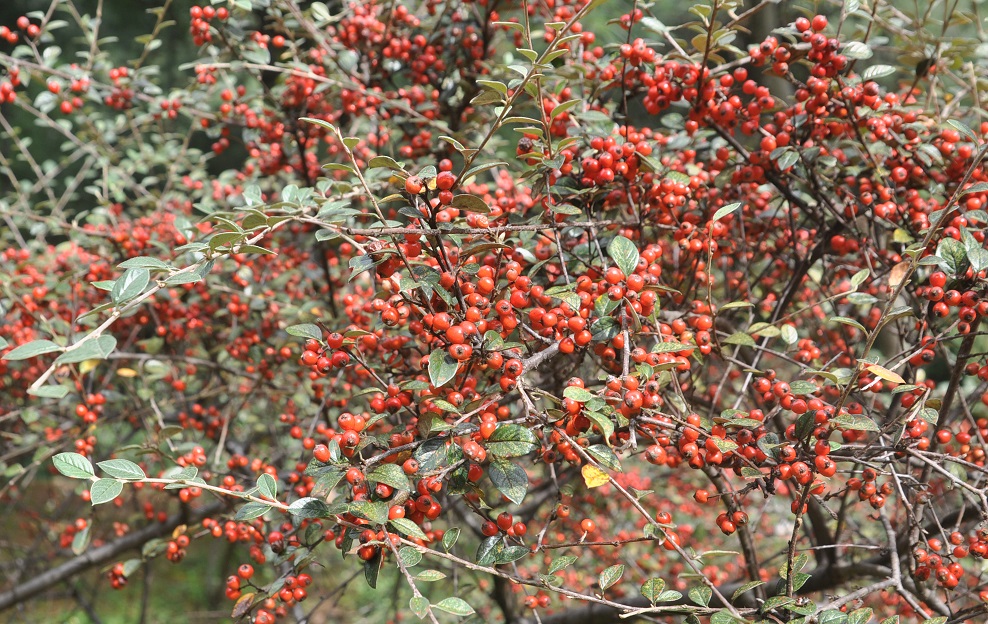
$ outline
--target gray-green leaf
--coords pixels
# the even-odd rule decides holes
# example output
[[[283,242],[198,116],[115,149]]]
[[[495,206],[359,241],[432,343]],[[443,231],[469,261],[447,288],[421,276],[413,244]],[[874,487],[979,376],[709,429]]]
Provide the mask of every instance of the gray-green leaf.
[[[119,303],[133,298],[142,293],[144,289],[148,284],[150,280],[150,273],[147,268],[139,267],[134,267],[126,270],[122,276],[116,280],[111,291],[111,297],[114,303]]]
[[[625,237],[621,236],[617,236],[611,240],[608,246],[608,254],[627,277],[636,271],[639,260],[639,251],[633,242]]]
[[[68,452],[55,455],[52,459],[55,466],[58,471],[65,476],[72,478],[83,479],[87,479],[95,475],[92,465],[87,458],[77,453]]]
[[[123,486],[121,482],[114,479],[97,479],[91,486],[90,490],[91,502],[93,506],[105,503],[113,500],[122,492]]]

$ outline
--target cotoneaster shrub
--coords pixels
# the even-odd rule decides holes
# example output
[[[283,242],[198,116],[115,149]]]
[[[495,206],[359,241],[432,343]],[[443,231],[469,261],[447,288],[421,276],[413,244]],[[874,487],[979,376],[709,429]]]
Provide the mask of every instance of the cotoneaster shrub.
[[[986,611],[988,374],[985,224],[988,189],[980,16],[960,3],[697,3],[682,23],[662,23],[644,3],[467,1],[400,3],[239,0],[181,9],[166,1],[136,47],[107,37],[98,11],[67,0],[0,27],[2,125],[0,377],[4,516],[29,518],[46,539],[12,548],[0,608],[11,609],[94,567],[118,590],[142,570],[219,540],[240,545],[224,586],[233,618],[258,623],[303,620],[361,569],[371,588],[383,577],[401,580],[401,621],[605,622],[627,616],[686,622],[953,623],[983,621]],[[165,68],[166,48],[191,55]]]

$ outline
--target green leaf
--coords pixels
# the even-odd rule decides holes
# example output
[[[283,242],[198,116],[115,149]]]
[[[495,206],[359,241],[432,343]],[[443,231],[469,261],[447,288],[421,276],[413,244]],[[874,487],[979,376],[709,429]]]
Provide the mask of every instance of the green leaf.
[[[869,607],[864,607],[848,613],[848,624],[868,624],[874,615],[873,609]]]
[[[677,342],[661,342],[653,346],[651,350],[652,352],[661,354],[681,351],[691,349],[695,349],[695,345],[690,345]]]
[[[461,194],[454,197],[451,203],[452,206],[465,211],[483,214],[490,213],[490,208],[484,200],[476,195],[465,194]]]
[[[376,589],[382,563],[383,559],[382,555],[379,553],[370,560],[366,561],[363,568],[365,580],[371,588]]]
[[[586,449],[587,454],[604,466],[614,471],[619,472],[623,471],[620,460],[611,448],[603,444],[595,444]]]
[[[865,43],[857,41],[851,41],[844,45],[843,49],[843,53],[848,59],[862,60],[870,58],[873,54],[871,47]]]
[[[577,561],[578,557],[570,555],[568,556],[561,556],[553,560],[548,570],[548,574],[553,574],[568,567]]]
[[[102,335],[94,339],[89,339],[84,342],[78,343],[76,348],[71,348],[63,353],[55,360],[55,364],[71,364],[93,359],[105,359],[116,348],[117,340],[113,335]]]
[[[755,341],[749,334],[742,332],[736,332],[722,341],[725,344],[729,344],[743,346],[755,346]]]
[[[988,267],[988,251],[982,245],[966,227],[962,227],[960,231],[961,233],[961,239],[966,251],[966,257],[968,262],[976,273]]]
[[[176,273],[168,277],[163,281],[167,285],[177,285],[193,283],[201,281],[202,277],[188,271],[180,273]]]
[[[732,440],[723,438],[715,437],[711,437],[710,440],[712,440],[715,445],[722,453],[726,453],[734,451],[738,448],[738,444]]]
[[[598,581],[601,591],[605,590],[617,583],[621,578],[625,571],[625,567],[622,563],[617,565],[611,566],[602,571]]]
[[[706,585],[699,585],[690,589],[688,593],[689,598],[695,603],[701,606],[708,606],[712,595],[712,589]]]
[[[865,281],[872,272],[868,269],[862,269],[851,276],[851,286],[856,288],[865,282]]]
[[[894,67],[887,65],[874,65],[865,69],[862,73],[862,80],[866,81],[873,80],[893,74],[896,71]]]
[[[297,500],[289,505],[288,512],[297,518],[303,519],[310,518],[324,518],[330,516],[328,506],[321,500],[311,497],[306,497]]]
[[[753,581],[746,583],[737,589],[732,596],[731,600],[733,601],[743,594],[752,589],[761,585],[765,584],[765,581],[759,581]]]
[[[610,241],[607,250],[608,254],[627,277],[636,271],[639,260],[639,251],[632,241],[622,236],[617,236]]]
[[[251,501],[239,508],[234,518],[237,521],[249,521],[264,515],[267,511],[271,509],[271,506],[263,503]]]
[[[523,546],[509,546],[496,556],[495,563],[499,565],[511,563],[531,554],[530,548]]]
[[[592,334],[592,339],[596,342],[600,342],[609,341],[620,333],[621,329],[620,324],[613,318],[608,317],[598,319],[592,323],[590,330]]]
[[[595,397],[596,395],[585,389],[578,386],[567,386],[564,390],[563,397],[582,403],[589,401]]]
[[[818,624],[845,624],[848,620],[848,615],[838,609],[829,609],[819,614],[817,620]],[[947,621],[945,617],[943,621]]]
[[[800,571],[805,566],[809,559],[808,555],[805,553],[800,553],[793,559],[792,570],[796,572]],[[784,561],[781,564],[779,568],[779,576],[784,579],[787,579],[787,577],[789,566],[788,562]]]
[[[493,564],[500,553],[504,550],[503,538],[499,535],[494,535],[484,539],[480,544],[476,556],[476,562],[480,565],[487,566]]]
[[[599,428],[605,440],[608,440],[614,432],[614,425],[609,417],[597,411],[588,411],[584,415]]]
[[[496,488],[507,498],[514,503],[520,505],[524,499],[528,489],[529,483],[528,477],[524,468],[518,464],[495,456],[490,463],[488,474]]]
[[[604,317],[608,315],[620,305],[620,301],[611,300],[606,294],[602,294],[595,300],[594,307],[594,314],[598,317]]]
[[[762,613],[766,613],[785,605],[796,601],[792,596],[773,596],[765,601],[760,610]]]
[[[318,125],[328,130],[333,134],[337,134],[337,130],[335,126],[328,122],[323,120],[312,118],[306,117],[302,117],[298,120]]]
[[[847,295],[847,301],[855,305],[871,305],[877,302],[877,298],[866,293],[854,292]]]
[[[488,440],[487,451],[496,457],[506,458],[523,456],[539,448],[539,444],[535,435],[530,429],[518,424],[507,424],[497,428]]]
[[[402,167],[392,158],[387,156],[377,156],[372,158],[371,158],[367,165],[367,169],[382,168],[386,168],[398,171],[402,171]]]
[[[445,532],[442,539],[442,546],[445,551],[448,552],[453,548],[461,532],[461,530],[457,527],[453,527]]]
[[[427,615],[430,605],[428,600],[422,596],[416,596],[411,598],[409,604],[410,609],[419,619],[423,619]]]
[[[929,407],[925,407],[919,411],[919,416],[924,420],[930,424],[935,425],[938,423],[939,418],[939,414],[937,410]]]
[[[977,136],[972,129],[962,122],[955,119],[951,119],[946,122],[971,141],[977,143],[979,140]]]
[[[816,385],[811,382],[800,380],[791,382],[790,386],[790,390],[793,394],[800,395],[806,395],[815,393],[818,389]]]
[[[172,270],[172,266],[155,257],[133,257],[117,265],[121,269],[142,268],[152,270]]]
[[[91,525],[87,525],[83,530],[76,533],[73,537],[71,548],[74,555],[81,555],[88,547],[91,540],[91,530],[90,532]]]
[[[389,504],[383,501],[379,502],[360,501],[352,504],[350,510],[352,512],[362,516],[376,525],[382,525],[388,523],[388,516]]]
[[[790,168],[799,161],[799,155],[796,150],[789,148],[778,148],[783,151],[774,159],[779,170],[784,171]]]
[[[434,605],[434,608],[451,614],[463,617],[473,614],[475,611],[470,605],[460,598],[456,597],[451,597],[445,599]]]
[[[398,490],[411,490],[411,485],[401,466],[394,464],[382,464],[367,474],[366,477],[367,481],[373,483],[382,483],[392,487]]]
[[[495,91],[503,95],[507,95],[508,87],[503,83],[498,81],[484,80],[477,80],[476,84],[486,89],[490,89]]]
[[[52,341],[46,340],[37,340],[21,345],[4,355],[2,359],[10,361],[14,361],[28,359],[43,354],[63,350],[63,348]]]
[[[791,345],[795,344],[798,340],[798,335],[796,329],[791,325],[782,325],[780,329],[781,334],[782,338],[787,344]]]
[[[421,528],[416,523],[409,519],[405,518],[398,518],[388,521],[392,526],[399,531],[413,538],[417,538],[423,540],[428,540],[427,536]]]
[[[267,473],[262,473],[257,480],[257,485],[259,493],[263,496],[272,499],[277,499],[277,483],[274,477]]]
[[[750,308],[755,306],[751,302],[745,301],[735,301],[723,305],[719,307],[718,313],[723,312],[727,310],[741,308]]]
[[[59,399],[65,397],[69,392],[69,387],[65,385],[44,385],[38,388],[28,390],[29,395],[41,398],[52,398]]]
[[[842,414],[830,420],[831,422],[846,430],[876,431],[880,430],[877,424],[871,419],[863,415],[857,414]]]
[[[773,338],[778,336],[782,333],[778,328],[763,322],[758,322],[751,325],[748,329],[748,333],[762,337]]]
[[[811,575],[806,573],[798,572],[793,572],[793,587],[794,591],[798,591],[811,577]]]
[[[499,104],[504,102],[504,97],[499,93],[495,91],[482,91],[473,97],[474,98],[469,102],[475,106],[482,106],[485,104]]]
[[[285,331],[290,335],[298,337],[309,338],[321,341],[323,338],[323,332],[317,325],[309,323],[299,324],[287,327]]]
[[[133,298],[142,293],[144,289],[148,284],[150,280],[150,273],[148,269],[144,268],[130,268],[125,271],[121,277],[116,280],[111,291],[111,297],[114,303],[119,303]]]
[[[450,465],[452,462],[457,461],[462,457],[462,452],[458,446],[453,444],[446,438],[432,438],[427,440],[417,448],[413,456],[419,462],[421,471],[429,471]]]
[[[348,264],[351,271],[348,281],[351,281],[362,273],[372,269],[375,265],[374,259],[369,255],[364,255],[360,256],[355,256],[350,258]]]
[[[430,570],[424,570],[415,575],[414,579],[418,581],[431,582],[439,581],[446,578],[445,574],[437,570],[428,569]]]
[[[428,369],[431,383],[434,387],[438,388],[443,386],[451,380],[456,374],[459,365],[457,361],[451,357],[445,349],[436,349],[430,355]]]
[[[423,556],[417,549],[407,546],[399,549],[398,556],[402,563],[407,567],[413,567],[422,561]]]
[[[114,479],[107,479],[99,479],[93,482],[90,488],[90,492],[91,502],[93,506],[105,503],[113,500],[122,492],[123,486],[121,482]]]
[[[139,465],[131,461],[124,459],[112,459],[100,462],[97,465],[103,472],[112,477],[120,479],[135,480],[144,479],[146,475]]]
[[[736,202],[724,206],[719,209],[715,212],[711,222],[716,222],[728,215],[732,213],[742,206],[740,202]]]
[[[583,100],[577,99],[572,99],[561,103],[554,107],[550,114],[550,119],[554,119],[561,114],[569,110],[581,102]]]
[[[864,333],[868,333],[866,329],[862,324],[855,320],[847,317],[840,316],[830,317],[831,321],[857,328]]]
[[[198,468],[194,466],[187,466],[183,467],[179,466],[172,466],[161,475],[162,478],[180,480],[190,480],[195,478],[198,473]]]
[[[643,583],[641,587],[641,593],[652,605],[656,604],[658,597],[665,589],[665,581],[660,578],[651,578]]]
[[[741,620],[732,615],[730,612],[725,609],[721,609],[710,616],[710,624],[747,624],[747,620]]]
[[[936,252],[936,256],[943,260],[940,265],[950,276],[956,276],[964,272],[968,263],[967,256],[967,251],[964,245],[959,241],[953,238],[945,236],[938,244]]]
[[[65,452],[53,456],[52,460],[55,467],[61,474],[70,478],[83,479],[88,479],[96,475],[89,459],[80,454],[72,452]]]

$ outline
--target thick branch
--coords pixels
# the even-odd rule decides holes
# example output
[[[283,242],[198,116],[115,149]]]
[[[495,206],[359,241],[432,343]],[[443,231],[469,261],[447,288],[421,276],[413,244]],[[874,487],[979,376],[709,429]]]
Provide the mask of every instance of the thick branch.
[[[100,547],[94,548],[68,561],[22,583],[10,590],[0,594],[0,611],[10,608],[46,590],[55,585],[89,569],[109,562],[117,558],[124,552],[141,546],[152,539],[170,534],[178,525],[195,523],[224,509],[225,505],[219,500],[208,505],[173,515],[163,523],[155,523],[140,530],[129,533],[117,540]]]

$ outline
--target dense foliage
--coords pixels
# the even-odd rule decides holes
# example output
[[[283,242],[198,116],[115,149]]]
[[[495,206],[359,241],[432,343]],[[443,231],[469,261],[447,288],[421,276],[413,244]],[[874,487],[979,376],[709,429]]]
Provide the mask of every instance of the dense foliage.
[[[0,27],[0,218],[0,419],[3,516],[35,522],[38,538],[4,553],[0,609],[15,609],[93,567],[117,590],[152,566],[174,564],[212,539],[242,545],[224,583],[232,617],[261,624],[310,618],[360,570],[372,588],[385,577],[402,581],[402,619],[600,623],[627,616],[686,622],[974,622],[986,617],[988,346],[979,322],[988,312],[986,123],[981,99],[988,76],[978,3],[849,1],[821,12],[814,4],[707,0],[689,8],[689,22],[664,25],[644,3],[567,0],[427,0],[423,4],[238,0],[180,10],[166,0],[136,47],[102,30],[101,8],[63,0]],[[166,69],[160,54],[177,38],[200,56]],[[750,35],[767,14],[778,20],[764,39]]]

